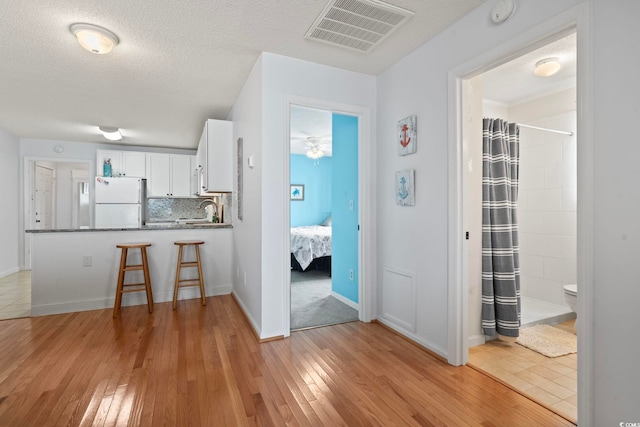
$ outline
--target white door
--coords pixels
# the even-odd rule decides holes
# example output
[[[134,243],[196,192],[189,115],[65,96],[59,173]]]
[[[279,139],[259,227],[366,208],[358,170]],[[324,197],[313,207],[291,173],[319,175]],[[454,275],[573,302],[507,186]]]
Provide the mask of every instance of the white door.
[[[35,169],[35,182],[34,219],[34,229],[52,229],[52,224],[53,200],[52,196],[53,192],[53,170],[36,164]]]

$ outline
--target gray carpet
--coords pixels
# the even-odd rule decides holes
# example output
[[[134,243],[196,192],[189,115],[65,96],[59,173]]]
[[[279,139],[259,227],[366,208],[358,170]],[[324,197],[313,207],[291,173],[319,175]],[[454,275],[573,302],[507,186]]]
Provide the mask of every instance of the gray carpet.
[[[312,270],[304,273],[291,272],[291,330],[350,322],[358,320],[358,312],[330,295],[331,291],[331,279],[326,272]]]

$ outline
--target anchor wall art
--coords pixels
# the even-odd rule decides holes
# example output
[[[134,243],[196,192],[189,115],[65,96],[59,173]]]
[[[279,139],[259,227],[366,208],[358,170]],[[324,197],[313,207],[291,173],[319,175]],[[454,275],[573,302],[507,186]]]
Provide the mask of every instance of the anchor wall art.
[[[412,115],[403,119],[398,122],[398,154],[403,155],[414,154],[417,150],[417,115]]]
[[[415,204],[414,169],[408,169],[396,172],[396,199],[398,205],[405,206],[414,206]]]

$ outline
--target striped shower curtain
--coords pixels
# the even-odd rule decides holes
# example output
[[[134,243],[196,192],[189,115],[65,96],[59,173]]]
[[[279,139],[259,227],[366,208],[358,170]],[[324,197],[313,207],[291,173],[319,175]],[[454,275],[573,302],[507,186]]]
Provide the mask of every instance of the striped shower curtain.
[[[518,193],[519,157],[519,128],[517,124],[507,122],[501,119],[492,119],[484,118],[483,123],[483,195],[482,210],[483,214],[482,253],[482,325],[484,334],[490,336],[500,335],[512,337],[519,337],[521,306],[518,231],[516,210]]]

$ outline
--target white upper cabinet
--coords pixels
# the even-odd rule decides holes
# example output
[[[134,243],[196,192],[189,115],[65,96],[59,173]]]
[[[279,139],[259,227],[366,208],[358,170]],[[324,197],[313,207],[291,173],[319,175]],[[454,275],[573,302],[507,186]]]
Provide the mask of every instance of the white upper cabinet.
[[[126,151],[122,153],[122,159],[123,175],[127,177],[146,178],[146,153],[142,152],[130,152]]]
[[[195,196],[199,196],[199,168],[197,159],[197,155],[190,156],[190,164],[191,168],[190,172],[191,178],[191,195]]]
[[[96,164],[96,174],[103,177],[104,163],[106,159],[110,159],[112,176],[121,176],[141,178],[146,178],[146,155],[144,152],[109,150],[96,150],[97,163]]]
[[[171,192],[173,197],[192,197],[191,184],[191,156],[185,155],[171,155]]]
[[[200,170],[200,194],[203,195],[209,193],[231,192],[233,188],[232,172],[233,160],[232,148],[233,146],[233,123],[230,121],[208,119],[205,124],[196,155],[198,165],[202,166]]]
[[[154,153],[147,153],[146,161],[147,177],[147,195],[150,197],[192,197],[192,173],[191,160],[192,156],[186,155],[178,155]]]

